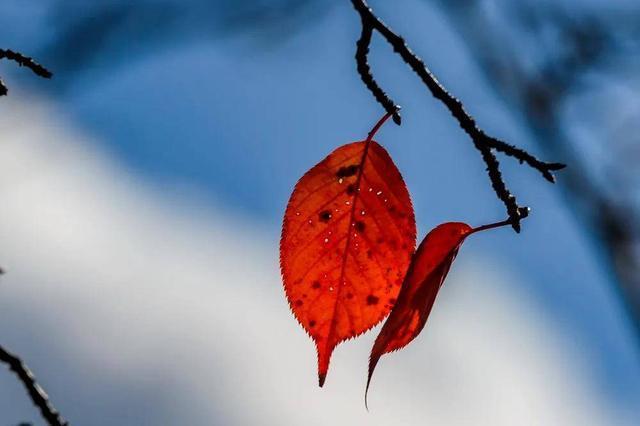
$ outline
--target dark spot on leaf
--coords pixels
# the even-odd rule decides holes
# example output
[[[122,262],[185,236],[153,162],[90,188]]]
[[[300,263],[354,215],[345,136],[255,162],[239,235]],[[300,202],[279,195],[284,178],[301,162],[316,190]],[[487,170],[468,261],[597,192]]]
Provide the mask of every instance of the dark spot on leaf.
[[[325,223],[329,221],[331,219],[332,215],[330,211],[329,210],[325,210],[319,213],[319,219],[320,221]]]
[[[379,302],[379,298],[378,297],[373,295],[369,295],[368,297],[367,295],[366,301],[367,305],[375,305]]]
[[[376,243],[380,244],[384,243],[385,239],[384,241],[384,238],[380,237],[378,237],[376,241]]]
[[[363,233],[366,227],[364,223],[365,222],[360,221],[356,221],[355,224],[355,228],[358,232]]]
[[[345,166],[342,167],[337,171],[336,176],[339,178],[343,178],[352,176],[356,174],[359,167],[357,164],[353,164],[355,165]]]
[[[298,307],[303,305],[303,301],[299,299],[297,301],[296,299],[295,305]]]
[[[346,295],[347,299],[351,299],[353,298],[353,294],[351,293],[349,293]]]
[[[355,185],[353,184],[349,184],[347,188],[346,193],[349,195],[353,195],[355,192]]]
[[[315,289],[319,289],[321,286],[319,281],[314,281],[312,285],[312,288]]]
[[[316,325],[316,321],[314,320],[310,320],[309,322],[309,326],[312,327],[314,327]]]
[[[395,305],[396,299],[394,298],[390,298],[389,301],[389,303],[393,305],[394,303]]]
[[[395,206],[390,206],[388,210],[389,210],[390,213],[395,213],[396,211],[396,210]]]
[[[373,255],[371,250],[367,250],[367,254],[366,252],[368,258],[371,259],[372,259]]]

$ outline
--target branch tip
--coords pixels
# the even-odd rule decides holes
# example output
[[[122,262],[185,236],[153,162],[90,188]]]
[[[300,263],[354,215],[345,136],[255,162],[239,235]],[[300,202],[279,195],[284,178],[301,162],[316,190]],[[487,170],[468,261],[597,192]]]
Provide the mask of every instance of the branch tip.
[[[50,426],[68,426],[67,422],[63,420],[60,414],[51,403],[47,394],[41,386],[37,382],[32,372],[21,359],[9,352],[0,345],[0,362],[5,363],[8,367],[18,378],[26,390],[32,402],[40,411],[42,416]]]
[[[6,59],[17,63],[20,67],[24,67],[29,69],[36,75],[43,78],[50,79],[53,75],[53,73],[30,57],[24,55],[9,49],[0,49],[0,59]],[[0,79],[0,97],[8,94],[8,90],[5,84]]]

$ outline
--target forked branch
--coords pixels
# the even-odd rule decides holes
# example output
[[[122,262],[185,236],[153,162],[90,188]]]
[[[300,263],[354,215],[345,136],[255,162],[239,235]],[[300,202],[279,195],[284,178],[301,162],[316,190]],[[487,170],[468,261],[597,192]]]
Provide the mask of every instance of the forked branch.
[[[520,220],[524,217],[520,214],[527,208],[519,205],[515,196],[511,194],[502,177],[499,161],[493,151],[497,151],[514,158],[540,172],[544,178],[550,182],[555,182],[553,172],[562,169],[565,165],[558,163],[548,163],[539,160],[528,152],[487,134],[477,126],[475,120],[465,109],[462,103],[445,89],[425,64],[409,47],[404,40],[381,21],[374,13],[365,0],[351,0],[355,10],[359,13],[362,24],[362,33],[357,43],[356,58],[358,72],[365,85],[388,113],[393,115],[395,124],[401,123],[400,108],[386,93],[375,80],[368,63],[369,48],[374,31],[380,34],[411,69],[416,73],[433,96],[444,104],[462,128],[469,136],[485,162],[490,180],[495,193],[505,206],[513,228],[516,232],[520,232]]]

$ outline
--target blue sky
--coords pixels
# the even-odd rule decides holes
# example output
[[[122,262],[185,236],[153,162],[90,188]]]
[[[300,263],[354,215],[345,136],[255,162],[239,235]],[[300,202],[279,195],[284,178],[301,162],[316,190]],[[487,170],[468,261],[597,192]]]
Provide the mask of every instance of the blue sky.
[[[280,221],[291,189],[300,175],[339,145],[363,138],[382,112],[358,79],[352,55],[359,30],[357,17],[345,1],[283,36],[272,30],[235,32],[220,36],[202,32],[185,36],[169,34],[163,42],[147,45],[135,40],[116,40],[103,58],[77,73],[73,81],[34,82],[24,73],[2,71],[12,93],[47,105],[33,116],[51,126],[60,126],[89,157],[108,158],[107,176],[115,171],[129,177],[132,190],[152,193],[163,207],[189,211],[184,220],[201,225],[199,216],[221,211],[225,219],[211,222],[237,231],[241,247],[256,237],[262,269],[276,268]],[[589,387],[601,404],[632,419],[640,417],[640,353],[629,322],[611,284],[612,277],[590,235],[576,222],[558,188],[546,183],[535,172],[506,159],[502,162],[507,181],[520,200],[534,209],[520,236],[503,229],[477,238],[466,245],[460,255],[483,265],[466,269],[497,270],[505,283],[497,288],[529,307],[518,321],[542,322],[554,338],[540,340],[540,346],[552,345],[559,338],[563,362],[584,366],[574,378]],[[393,156],[412,192],[420,236],[440,222],[462,220],[474,225],[502,219],[505,211],[492,192],[479,155],[442,105],[429,96],[412,73],[379,40],[374,43],[371,61],[377,77],[403,107],[403,126],[387,124],[377,136]],[[536,146],[517,115],[507,110],[483,79],[463,43],[438,10],[424,2],[409,1],[401,14],[382,4],[380,10],[394,27],[401,31],[446,86],[461,99],[486,131],[536,152]],[[42,56],[59,24],[46,13],[48,2],[27,9],[16,2],[4,20],[1,32],[7,46]],[[0,104],[4,116],[10,108],[21,108],[21,115],[29,115],[29,109],[13,98]],[[242,249],[226,253],[240,264],[252,264],[253,258],[239,259]],[[256,292],[275,290],[258,280],[249,287]],[[21,341],[18,333],[4,325],[0,331],[10,333],[12,342]],[[457,293],[468,284],[459,276]],[[102,183],[106,180],[87,171],[87,176]],[[56,73],[55,56],[47,65]],[[9,318],[19,317],[19,310],[14,307]],[[482,284],[468,285],[473,290],[482,290]],[[29,338],[43,337],[31,329]],[[234,241],[232,231],[222,242]],[[34,296],[17,298],[27,304]],[[479,274],[477,279],[487,279],[491,274]],[[23,26],[32,20],[41,25]],[[120,42],[125,53],[116,53]],[[463,276],[473,281],[473,272]]]

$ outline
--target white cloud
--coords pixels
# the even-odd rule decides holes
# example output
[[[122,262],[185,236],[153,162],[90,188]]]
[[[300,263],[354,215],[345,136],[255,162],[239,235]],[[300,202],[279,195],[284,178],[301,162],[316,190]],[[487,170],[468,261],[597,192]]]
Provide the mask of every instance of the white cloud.
[[[187,196],[177,188],[159,188],[137,179],[71,127],[52,107],[32,101],[26,106],[13,97],[0,118],[0,264],[8,270],[0,285],[0,339],[35,363],[34,368],[63,412],[77,425],[166,424],[279,425],[409,425],[413,424],[462,425],[596,425],[623,424],[591,386],[589,372],[564,345],[561,336],[507,283],[527,278],[512,276],[496,259],[474,259],[463,249],[422,336],[404,351],[382,358],[370,391],[370,414],[363,407],[366,361],[375,333],[337,348],[325,388],[317,389],[314,347],[287,311],[277,267],[277,236],[251,222]],[[0,375],[0,398],[15,401],[25,399],[7,374]],[[23,420],[24,406],[1,404],[0,423]]]

